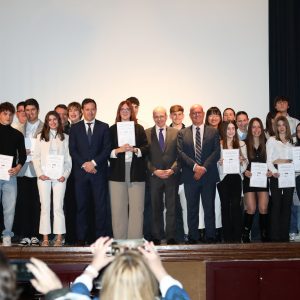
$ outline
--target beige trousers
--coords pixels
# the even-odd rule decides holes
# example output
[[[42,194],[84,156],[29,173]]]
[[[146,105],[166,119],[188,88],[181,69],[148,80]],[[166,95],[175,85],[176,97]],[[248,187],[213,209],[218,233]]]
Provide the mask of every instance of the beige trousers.
[[[113,235],[115,239],[138,239],[143,237],[143,222],[145,187],[145,182],[135,182],[129,183],[123,182],[109,181],[109,186],[111,202],[112,225],[113,231]]]

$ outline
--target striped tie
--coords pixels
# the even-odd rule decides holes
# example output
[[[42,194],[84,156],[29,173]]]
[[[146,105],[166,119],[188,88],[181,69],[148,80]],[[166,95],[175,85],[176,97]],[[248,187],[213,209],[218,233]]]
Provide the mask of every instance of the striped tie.
[[[201,157],[202,149],[201,145],[200,128],[198,127],[196,127],[196,149],[195,153],[196,163],[200,165],[201,163]]]

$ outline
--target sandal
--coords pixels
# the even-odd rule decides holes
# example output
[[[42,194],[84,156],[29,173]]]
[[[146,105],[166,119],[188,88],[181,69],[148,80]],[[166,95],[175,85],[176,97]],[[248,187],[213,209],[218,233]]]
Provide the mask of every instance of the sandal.
[[[63,240],[61,239],[56,239],[53,246],[56,247],[62,247],[63,245]]]
[[[49,247],[49,240],[43,240],[41,246],[45,247]]]

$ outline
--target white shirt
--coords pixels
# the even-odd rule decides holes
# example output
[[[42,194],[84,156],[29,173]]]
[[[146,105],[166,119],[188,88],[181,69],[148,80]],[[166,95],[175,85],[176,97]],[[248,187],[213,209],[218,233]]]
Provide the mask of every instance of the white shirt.
[[[160,129],[163,129],[162,132],[164,139],[165,142],[166,140],[166,126],[162,127],[161,128],[156,125],[155,127],[158,141],[159,141],[159,137]]]
[[[288,121],[290,128],[292,136],[293,134],[294,136],[296,132],[296,128],[297,126],[300,122],[298,119],[292,117],[287,114],[286,117]]]
[[[273,136],[267,140],[266,146],[267,156],[267,161],[268,169],[273,173],[278,173],[278,171],[274,165],[273,162],[278,159],[292,159],[292,149],[293,145],[290,142],[284,143],[278,140]]]
[[[94,128],[95,124],[95,119],[94,119],[90,121],[84,120],[85,128],[86,128],[86,132],[88,135],[88,131],[89,127],[88,123],[91,123],[91,125],[90,125],[92,133],[93,133]]]

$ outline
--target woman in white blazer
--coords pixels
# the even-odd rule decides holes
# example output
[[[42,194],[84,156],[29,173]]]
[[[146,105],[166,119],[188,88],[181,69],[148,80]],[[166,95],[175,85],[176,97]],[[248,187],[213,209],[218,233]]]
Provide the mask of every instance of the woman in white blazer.
[[[42,131],[37,137],[36,141],[35,150],[33,156],[33,163],[38,179],[38,184],[41,206],[41,211],[39,232],[43,235],[43,239],[42,246],[49,246],[49,241],[48,236],[51,232],[50,216],[51,202],[51,188],[53,192],[53,233],[57,235],[55,241],[54,246],[62,246],[63,242],[63,235],[66,231],[65,222],[65,218],[63,209],[64,197],[66,186],[66,181],[70,173],[72,167],[72,163],[69,151],[69,136],[63,133],[63,127],[59,115],[54,110],[47,113]],[[63,163],[58,163],[60,159]]]

